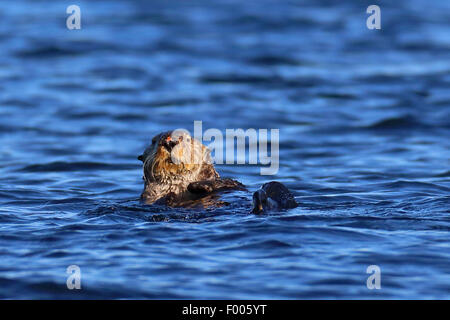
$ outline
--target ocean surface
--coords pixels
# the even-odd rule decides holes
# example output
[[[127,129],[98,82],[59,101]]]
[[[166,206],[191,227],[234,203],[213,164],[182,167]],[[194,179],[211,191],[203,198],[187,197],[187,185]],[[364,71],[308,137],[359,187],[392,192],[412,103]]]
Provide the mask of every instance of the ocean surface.
[[[13,1],[0,5],[0,298],[40,299],[450,299],[450,1],[376,1],[381,8],[381,30],[369,30],[366,25],[368,1],[240,1],[71,1],[81,7],[81,30],[66,29],[68,1]],[[239,179],[249,190],[222,194],[229,206],[205,209],[177,209],[140,203],[139,196],[143,187],[141,162],[136,159],[157,132],[178,128],[193,130],[193,120],[203,120],[203,128],[280,129],[280,167],[276,176],[260,176],[259,166],[217,165],[220,175]],[[291,189],[301,206],[293,210],[259,215],[249,214],[252,192],[271,179],[283,182]],[[381,289],[369,290],[366,285],[369,265],[378,265],[381,271]],[[81,290],[68,290],[66,283],[70,264],[81,269]]]

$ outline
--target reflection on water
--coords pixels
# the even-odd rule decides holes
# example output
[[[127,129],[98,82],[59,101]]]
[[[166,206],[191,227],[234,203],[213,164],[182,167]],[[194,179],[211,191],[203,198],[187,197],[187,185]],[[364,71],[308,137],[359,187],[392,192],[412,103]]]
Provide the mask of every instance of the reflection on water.
[[[82,14],[82,30],[70,31],[65,28],[65,4],[48,1],[16,1],[3,6],[0,12],[0,224],[0,298],[436,298],[449,298],[449,262],[450,54],[450,8],[448,2],[402,1],[382,4],[382,30],[367,30],[365,10],[370,3],[317,1],[204,1],[78,1]],[[205,128],[280,128],[280,170],[275,177],[260,176],[258,167],[221,165],[218,169],[222,176],[238,178],[252,191],[268,180],[280,180],[292,189],[301,206],[291,211],[262,216],[249,215],[251,193],[238,191],[222,195],[231,205],[204,211],[141,205],[138,200],[142,187],[140,163],[136,159],[156,132],[176,128],[192,129],[193,120],[202,120]],[[82,270],[82,291],[66,290],[66,267],[77,264]],[[382,273],[381,290],[366,289],[366,267],[379,264]]]

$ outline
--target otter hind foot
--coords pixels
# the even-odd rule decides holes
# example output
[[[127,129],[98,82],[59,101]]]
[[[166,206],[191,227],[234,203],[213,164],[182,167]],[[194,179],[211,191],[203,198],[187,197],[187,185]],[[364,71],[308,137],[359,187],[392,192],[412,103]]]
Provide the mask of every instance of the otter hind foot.
[[[287,187],[280,183],[276,181],[265,183],[262,187],[253,194],[253,206],[252,213],[260,213],[272,210],[289,209],[297,207],[298,203],[296,202],[294,197]]]

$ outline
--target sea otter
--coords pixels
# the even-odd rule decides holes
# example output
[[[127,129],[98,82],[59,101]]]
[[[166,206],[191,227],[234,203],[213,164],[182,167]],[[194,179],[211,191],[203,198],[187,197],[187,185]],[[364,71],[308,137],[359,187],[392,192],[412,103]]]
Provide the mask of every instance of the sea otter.
[[[192,138],[186,130],[175,130],[161,133],[153,137],[150,146],[146,148],[143,154],[137,158],[143,162],[143,178],[145,183],[141,198],[146,204],[160,203],[172,206],[181,206],[186,207],[198,205],[208,206],[221,204],[215,197],[215,192],[230,189],[246,190],[243,184],[233,179],[221,178],[212,163],[209,149],[197,140]],[[265,202],[261,201],[261,205],[253,212],[258,213],[263,212]],[[290,190],[278,183],[281,195]],[[278,208],[282,209],[286,203],[280,202]]]

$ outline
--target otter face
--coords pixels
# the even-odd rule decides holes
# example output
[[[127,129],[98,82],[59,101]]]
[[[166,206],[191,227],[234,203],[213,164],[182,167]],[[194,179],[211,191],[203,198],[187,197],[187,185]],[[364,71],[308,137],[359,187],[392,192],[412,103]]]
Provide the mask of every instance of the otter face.
[[[261,189],[256,191],[253,195],[253,209],[251,212],[256,214],[260,214],[261,213],[281,208],[280,203],[273,199],[272,200],[271,196],[264,190]]]
[[[267,206],[268,204],[268,198],[266,194],[263,190],[257,190],[253,195],[253,208],[252,213],[257,213],[255,214],[262,213]]]
[[[209,163],[210,159],[208,149],[198,141],[192,138],[186,131],[180,130],[176,130],[157,134],[152,140],[151,145],[137,158],[143,162],[144,178],[145,182],[154,182],[169,183],[183,181],[195,181],[198,173],[203,163]]]

